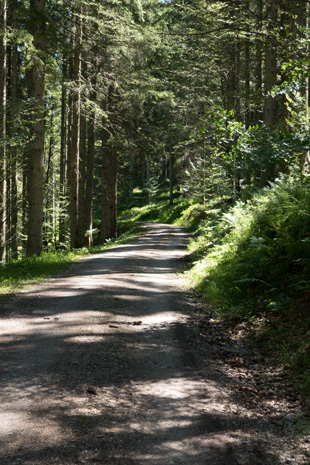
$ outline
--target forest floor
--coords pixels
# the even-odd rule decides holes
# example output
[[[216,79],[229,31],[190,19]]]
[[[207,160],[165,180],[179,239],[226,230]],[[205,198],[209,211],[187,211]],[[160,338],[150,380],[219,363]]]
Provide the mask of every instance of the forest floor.
[[[216,320],[194,296],[182,290],[182,280],[175,274],[186,258],[187,234],[179,227],[149,223],[146,233],[131,243],[82,260],[59,275],[24,291],[2,305],[0,323],[1,334],[0,357],[1,368],[0,465],[78,465],[82,464],[103,465],[305,465],[310,463],[309,405],[295,392],[282,374],[282,369],[257,348],[249,349],[245,342],[247,327],[241,327],[233,331]]]

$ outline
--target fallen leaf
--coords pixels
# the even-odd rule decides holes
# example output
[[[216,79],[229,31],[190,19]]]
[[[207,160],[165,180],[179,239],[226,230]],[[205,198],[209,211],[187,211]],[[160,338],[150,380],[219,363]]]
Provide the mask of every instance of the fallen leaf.
[[[44,317],[45,320],[50,320],[50,317]]]
[[[141,325],[142,323],[142,321],[135,321],[134,320],[133,325]]]
[[[112,328],[119,328],[119,326],[114,325],[110,324],[109,327]]]

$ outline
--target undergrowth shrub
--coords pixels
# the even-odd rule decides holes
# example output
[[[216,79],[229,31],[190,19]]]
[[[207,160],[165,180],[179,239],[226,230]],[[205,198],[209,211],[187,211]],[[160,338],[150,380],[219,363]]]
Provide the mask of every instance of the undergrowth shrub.
[[[192,249],[205,247],[206,253],[204,257],[198,260],[188,274],[191,284],[206,295],[208,299],[221,309],[248,317],[256,316],[266,310],[277,312],[287,305],[292,297],[301,290],[310,290],[309,270],[310,256],[310,202],[309,181],[295,183],[286,177],[261,190],[250,200],[245,202],[239,201],[228,212],[223,214],[205,233],[196,240]]]

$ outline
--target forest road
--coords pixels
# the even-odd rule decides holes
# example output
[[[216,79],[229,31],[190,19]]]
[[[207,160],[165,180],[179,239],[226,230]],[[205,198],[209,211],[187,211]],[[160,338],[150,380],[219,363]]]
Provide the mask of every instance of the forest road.
[[[186,255],[187,234],[181,228],[160,224],[148,224],[146,233],[132,242],[82,260],[63,273],[25,291],[7,303],[1,318],[1,365],[0,464],[21,465],[80,465],[228,465],[240,464],[234,453],[241,447],[245,434],[229,411],[230,393],[227,380],[220,374],[210,344],[203,347],[199,342],[199,326],[192,316],[191,298],[182,291],[176,272],[178,264]],[[245,461],[250,464],[266,462]]]

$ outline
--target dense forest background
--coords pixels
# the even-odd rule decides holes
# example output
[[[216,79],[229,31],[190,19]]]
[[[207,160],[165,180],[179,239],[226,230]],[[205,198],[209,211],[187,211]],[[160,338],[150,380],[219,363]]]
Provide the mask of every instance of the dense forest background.
[[[174,0],[167,2],[144,0],[77,1],[73,0],[0,0],[0,136],[1,140],[0,153],[0,260],[7,261],[23,255],[40,255],[44,249],[91,247],[94,240],[103,241],[117,236],[117,199],[131,201],[136,188],[144,192],[146,204],[159,184],[170,183],[170,204],[177,188],[190,200],[203,204],[209,199],[219,198],[228,205],[250,197],[257,189],[286,176],[298,182],[307,179],[309,157],[309,1],[233,0],[228,2],[207,0]]]

